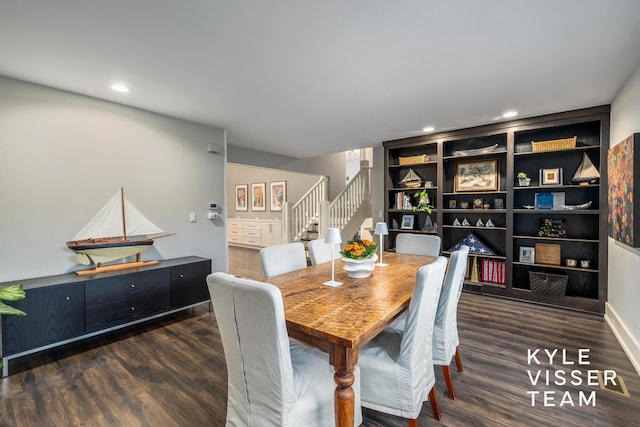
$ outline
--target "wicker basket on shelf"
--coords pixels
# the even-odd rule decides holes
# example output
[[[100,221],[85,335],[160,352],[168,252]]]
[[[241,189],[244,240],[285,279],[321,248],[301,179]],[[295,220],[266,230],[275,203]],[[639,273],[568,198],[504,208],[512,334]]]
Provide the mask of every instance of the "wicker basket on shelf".
[[[533,152],[539,152],[560,150],[572,148],[576,147],[577,136],[573,136],[575,137],[560,139],[544,141],[531,141],[532,149]]]
[[[567,275],[559,275],[541,272],[529,271],[529,278],[531,291],[546,294],[564,296],[566,292],[568,277]]]
[[[420,155],[405,157],[399,157],[399,165],[407,165],[416,164],[427,163],[429,160],[429,156],[426,154],[422,154]]]

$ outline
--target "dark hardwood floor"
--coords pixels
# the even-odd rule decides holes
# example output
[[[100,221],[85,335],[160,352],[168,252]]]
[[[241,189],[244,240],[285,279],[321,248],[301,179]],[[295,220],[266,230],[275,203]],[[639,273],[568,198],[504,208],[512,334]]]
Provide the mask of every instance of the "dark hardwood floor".
[[[459,324],[460,344],[464,373],[458,373],[453,363],[451,368],[457,400],[448,399],[440,368],[436,369],[436,380],[443,417],[441,421],[434,420],[429,403],[425,404],[419,420],[421,426],[640,426],[640,379],[605,322],[599,317],[473,294],[463,293],[459,307]],[[0,426],[94,426],[224,426],[226,407],[226,366],[214,314],[203,304],[195,309],[126,330],[12,361],[10,365],[11,376],[1,379],[0,396]],[[567,374],[567,384],[559,386],[554,372],[561,370],[578,370],[577,378],[587,381],[587,369],[599,370],[612,369],[625,380],[630,396],[625,397],[592,385],[570,385],[576,379]],[[575,365],[563,365],[560,357],[553,365],[545,364],[542,352],[537,353],[541,366],[527,364],[527,349],[567,349],[567,362],[574,361]],[[406,420],[364,409],[364,426],[406,426]],[[551,385],[531,385],[528,370],[551,370]],[[557,406],[544,406],[543,398],[538,396],[534,407],[527,391],[556,392],[549,402]],[[589,396],[593,390],[596,397],[595,406],[579,406],[579,393]],[[589,348],[589,365],[577,365],[578,351]]]

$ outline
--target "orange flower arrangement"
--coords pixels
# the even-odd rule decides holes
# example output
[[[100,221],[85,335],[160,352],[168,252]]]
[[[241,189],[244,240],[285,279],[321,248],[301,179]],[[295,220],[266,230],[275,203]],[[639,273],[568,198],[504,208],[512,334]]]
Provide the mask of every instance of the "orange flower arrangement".
[[[372,257],[375,253],[378,246],[375,242],[365,239],[359,240],[347,241],[345,245],[343,250],[341,251],[341,255],[347,258],[356,259],[362,259]]]

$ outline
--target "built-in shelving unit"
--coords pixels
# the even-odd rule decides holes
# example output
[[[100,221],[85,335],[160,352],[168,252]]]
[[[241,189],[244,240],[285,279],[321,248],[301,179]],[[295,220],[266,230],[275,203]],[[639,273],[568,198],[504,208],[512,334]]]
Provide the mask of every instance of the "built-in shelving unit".
[[[393,250],[398,232],[436,233],[441,237],[443,254],[448,255],[455,245],[471,233],[495,254],[471,254],[477,269],[482,270],[483,260],[504,262],[505,274],[500,284],[470,275],[465,278],[465,289],[512,298],[603,314],[607,287],[607,205],[606,156],[609,143],[609,106],[597,107],[423,136],[385,142],[385,216],[390,229],[386,249]],[[427,188],[434,208],[429,218],[438,227],[424,230],[427,213],[413,211],[411,206],[397,206],[398,194],[413,193],[423,188],[427,181],[431,187]],[[566,276],[567,284],[564,296],[531,291],[530,272]],[[560,259],[551,264],[520,257],[522,253],[537,245],[542,249],[549,245],[560,252]],[[578,183],[571,180],[586,156],[599,172],[600,178],[588,183]],[[562,146],[533,151],[533,142],[562,140],[576,138],[574,146]],[[549,237],[540,230],[545,219],[564,226],[561,237]],[[409,189],[400,183],[411,168],[422,180],[419,188]],[[428,162],[402,166],[399,159],[423,154],[430,156]],[[531,179],[529,186],[519,186],[516,174],[524,171]],[[556,197],[557,204],[551,207],[535,203],[550,195]],[[415,217],[410,230],[399,226],[407,215]],[[568,266],[567,259],[577,260],[577,266]],[[587,202],[592,202],[586,209],[574,208]],[[581,267],[580,260],[589,261],[589,266]],[[493,227],[483,226],[490,219]],[[411,205],[417,203],[416,199],[410,198]]]
[[[385,165],[387,171],[385,184],[386,192],[386,217],[388,221],[390,247],[395,248],[395,239],[398,234],[407,232],[429,234],[436,234],[438,227],[437,218],[439,205],[437,199],[439,189],[438,173],[441,155],[438,150],[438,145],[435,141],[431,143],[407,144],[393,151],[393,156]],[[423,190],[427,192],[430,199],[430,203],[433,207],[430,214],[425,211],[414,211],[412,207],[417,205],[418,201],[416,194]],[[402,181],[411,171],[421,178],[421,184],[412,188],[402,185]],[[428,216],[435,228],[425,228]],[[413,219],[410,225],[404,220],[409,217]]]

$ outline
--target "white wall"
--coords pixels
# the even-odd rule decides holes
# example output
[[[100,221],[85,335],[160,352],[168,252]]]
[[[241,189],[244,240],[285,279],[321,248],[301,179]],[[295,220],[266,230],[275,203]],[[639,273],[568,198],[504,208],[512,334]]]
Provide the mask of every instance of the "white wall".
[[[344,152],[340,152],[327,155],[304,158],[293,161],[288,163],[280,168],[286,170],[302,172],[327,176],[329,177],[329,200],[333,200],[345,187],[346,183],[346,168],[345,166],[346,160]]]
[[[640,250],[629,247],[609,238],[608,295],[608,302],[606,310],[606,317],[637,370],[640,374],[640,287],[638,278],[640,277]],[[640,68],[639,66],[612,103],[611,120],[610,145],[615,145],[631,134],[640,132]],[[635,169],[636,177],[640,176],[640,170]]]
[[[231,163],[249,165],[268,168],[283,169],[283,166],[291,162],[296,160],[296,158],[262,151],[233,145],[233,133],[228,134],[227,157],[227,161]]]
[[[225,139],[223,130],[196,124],[71,93],[0,77],[0,282],[64,273],[77,269],[73,254],[65,245],[122,185],[125,189],[126,197],[153,222],[166,231],[177,235],[157,240],[152,250],[143,254],[143,259],[160,259],[191,255],[213,258],[213,270],[226,270],[226,246],[224,225],[206,219],[209,201],[225,202]],[[223,154],[214,154],[206,152],[209,142],[223,147]],[[189,223],[189,212],[197,212],[197,223]]]

